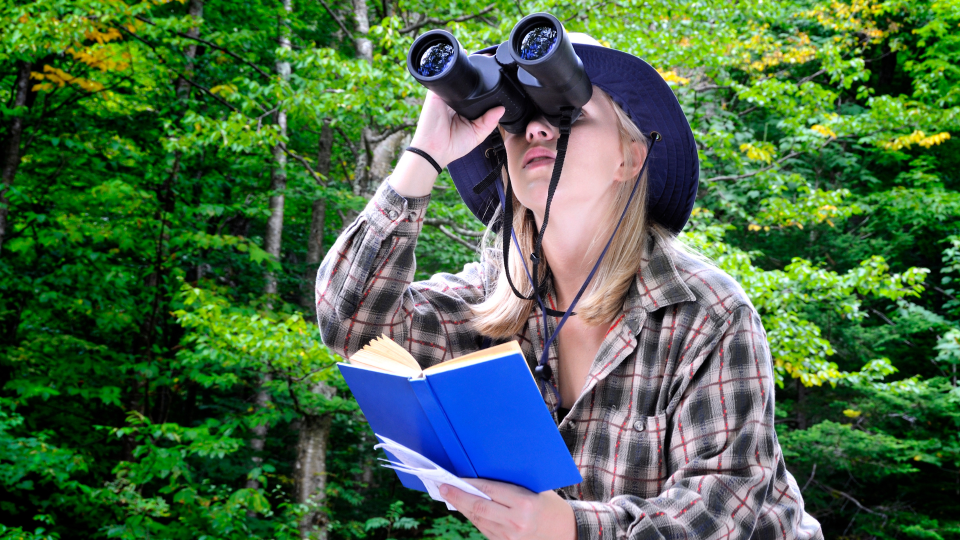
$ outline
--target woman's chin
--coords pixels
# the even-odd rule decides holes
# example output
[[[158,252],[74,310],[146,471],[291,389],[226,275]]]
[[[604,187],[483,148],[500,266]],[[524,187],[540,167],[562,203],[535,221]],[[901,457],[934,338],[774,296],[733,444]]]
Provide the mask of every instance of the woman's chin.
[[[515,185],[514,190],[515,195],[520,203],[526,208],[531,210],[537,215],[542,215],[544,209],[546,204],[549,184],[549,179],[545,182],[526,182],[523,186]]]

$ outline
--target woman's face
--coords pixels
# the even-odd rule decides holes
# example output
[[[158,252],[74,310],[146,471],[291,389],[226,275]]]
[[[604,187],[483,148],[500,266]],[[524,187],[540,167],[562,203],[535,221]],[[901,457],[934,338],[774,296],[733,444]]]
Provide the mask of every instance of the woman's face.
[[[551,216],[569,218],[606,215],[615,198],[619,185],[631,172],[625,170],[616,114],[611,101],[600,96],[598,89],[592,98],[582,109],[582,114],[572,127],[561,175],[551,206]],[[555,161],[559,130],[540,116],[530,122],[523,134],[504,133],[509,175],[516,197],[526,207],[533,211],[539,223],[542,218]],[[638,167],[632,167],[632,179],[636,177]]]

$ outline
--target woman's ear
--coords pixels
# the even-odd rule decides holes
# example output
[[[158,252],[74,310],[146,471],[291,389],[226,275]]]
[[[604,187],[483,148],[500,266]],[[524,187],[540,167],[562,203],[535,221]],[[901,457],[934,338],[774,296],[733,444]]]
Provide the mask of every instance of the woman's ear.
[[[633,140],[625,149],[627,153],[624,158],[616,174],[615,181],[635,180],[639,174],[647,153],[647,149],[638,141]]]

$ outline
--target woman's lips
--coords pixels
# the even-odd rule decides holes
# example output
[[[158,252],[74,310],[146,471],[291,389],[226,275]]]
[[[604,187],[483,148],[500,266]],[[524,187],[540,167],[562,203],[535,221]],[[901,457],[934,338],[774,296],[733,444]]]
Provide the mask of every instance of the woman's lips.
[[[523,161],[523,168],[530,168],[554,163],[556,157],[555,153],[545,148],[537,147],[529,150],[525,155]]]
[[[544,157],[534,158],[523,168],[528,170],[542,166],[551,165],[555,162],[555,158]]]

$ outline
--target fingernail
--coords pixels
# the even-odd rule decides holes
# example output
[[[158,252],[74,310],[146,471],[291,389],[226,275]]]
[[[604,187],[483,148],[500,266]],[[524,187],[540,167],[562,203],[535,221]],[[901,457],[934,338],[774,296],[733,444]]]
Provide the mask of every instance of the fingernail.
[[[449,492],[449,488],[446,484],[442,484],[439,488],[441,495],[446,496]]]

